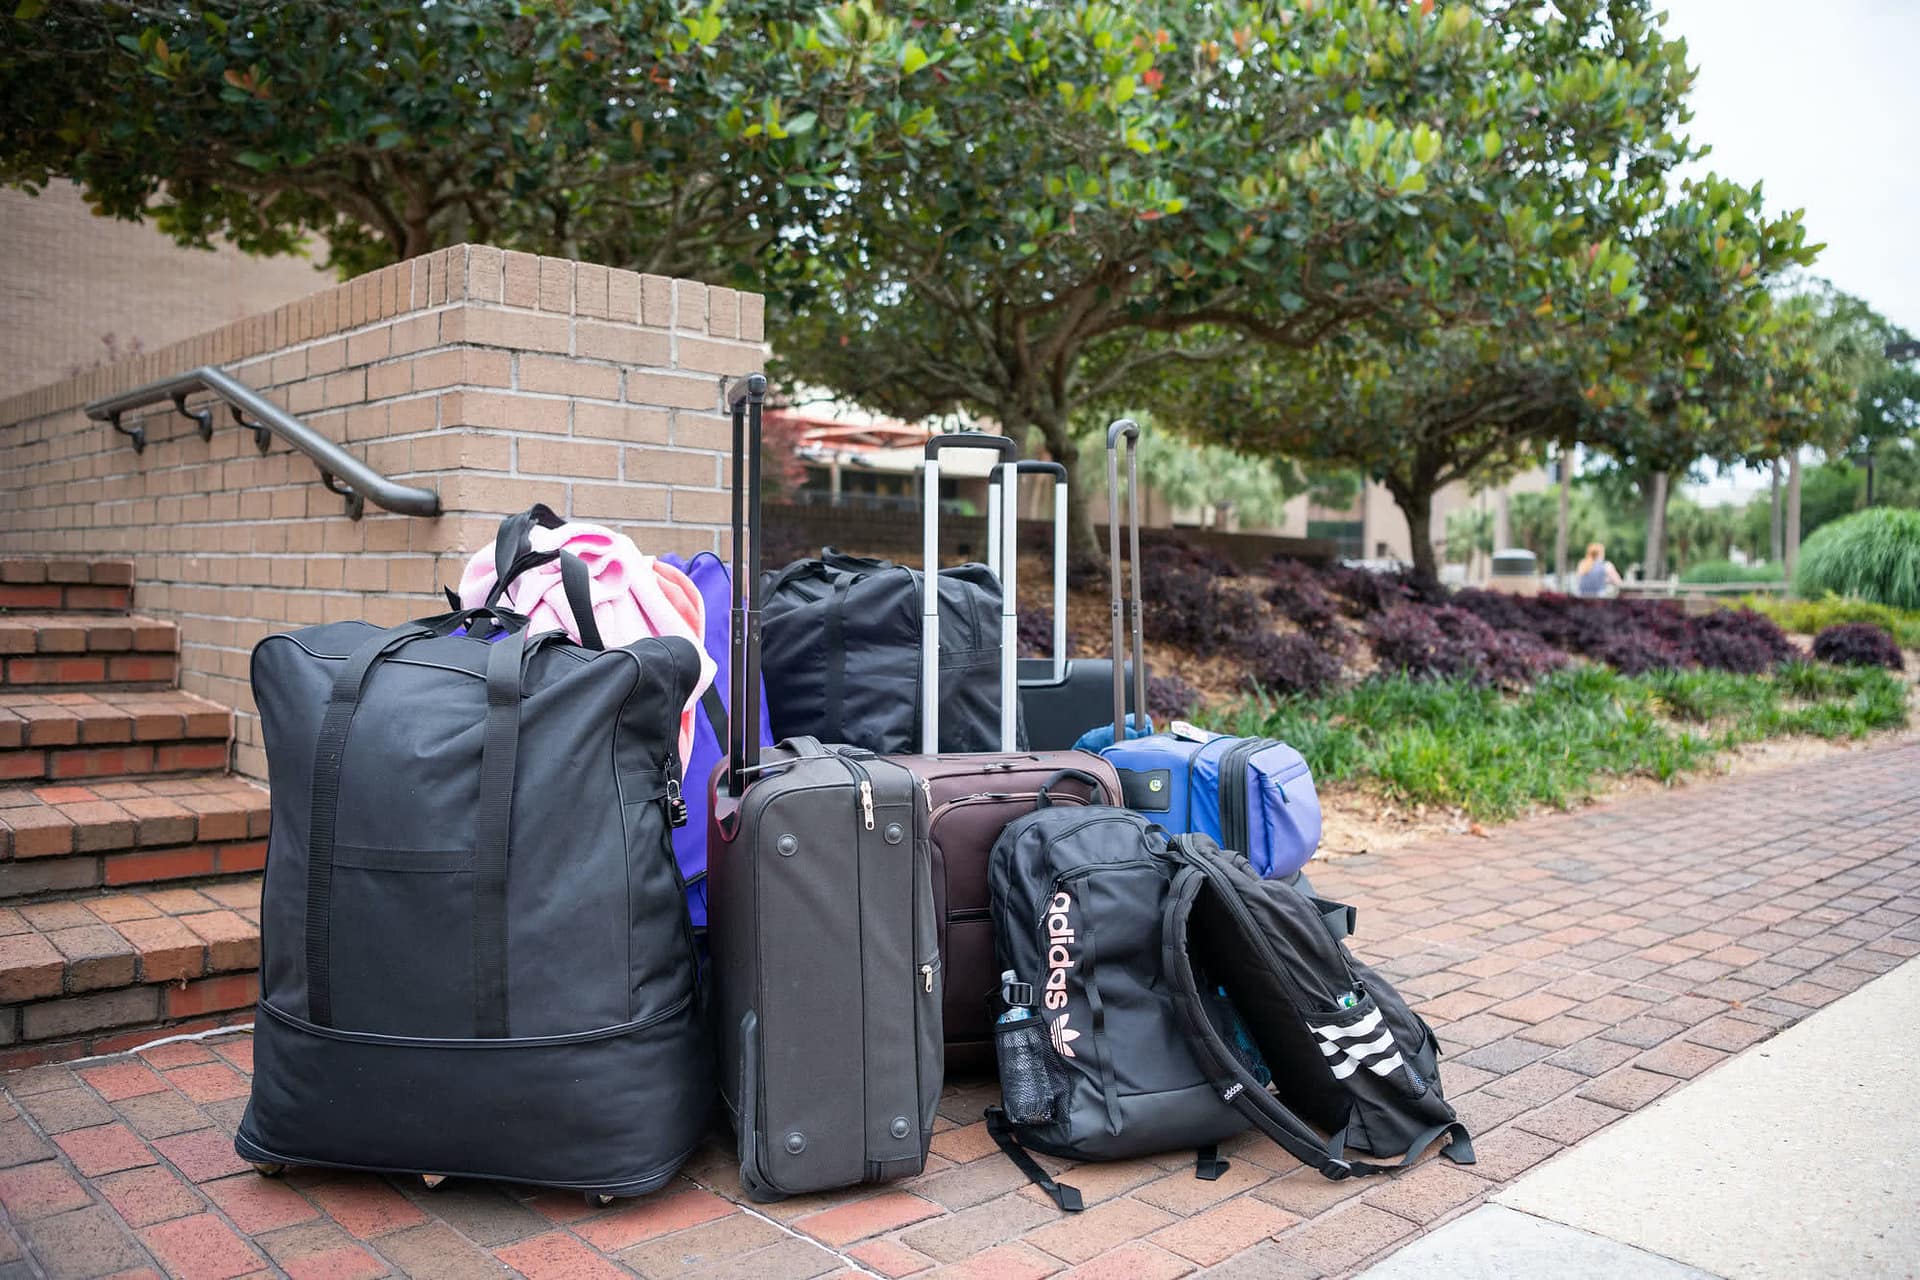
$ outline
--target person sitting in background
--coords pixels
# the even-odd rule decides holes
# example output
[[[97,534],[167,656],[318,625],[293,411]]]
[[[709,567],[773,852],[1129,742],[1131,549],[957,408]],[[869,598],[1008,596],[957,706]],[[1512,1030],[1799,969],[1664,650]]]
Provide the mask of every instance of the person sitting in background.
[[[1620,584],[1621,576],[1615,567],[1607,560],[1603,544],[1596,542],[1589,544],[1575,574],[1575,592],[1582,597],[1598,597],[1606,595]]]

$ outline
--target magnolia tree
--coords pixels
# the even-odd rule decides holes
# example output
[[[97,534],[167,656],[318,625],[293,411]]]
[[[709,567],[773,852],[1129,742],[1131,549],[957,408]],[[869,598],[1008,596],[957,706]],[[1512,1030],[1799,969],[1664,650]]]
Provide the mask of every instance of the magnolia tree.
[[[911,62],[905,25],[852,8],[821,9],[767,0],[618,0],[604,5],[530,4],[509,0],[345,0],[292,4],[245,0],[214,6],[25,0],[0,23],[0,181],[33,189],[58,176],[77,181],[99,214],[148,220],[183,243],[203,246],[218,235],[254,252],[288,252],[317,237],[348,274],[468,239],[669,274],[716,274],[765,250],[786,227],[807,223],[811,204],[860,148],[897,146],[905,121],[893,97]]]
[[[1495,330],[1566,294],[1584,299],[1595,283],[1611,308],[1630,308],[1638,294],[1631,257],[1583,225],[1651,208],[1664,172],[1685,150],[1666,130],[1687,77],[1680,50],[1648,27],[1644,2],[1568,6],[1551,22],[1524,6],[1485,17],[1469,7],[1339,0],[1282,11],[1271,5],[1150,0],[1132,5],[918,6],[914,67],[899,93],[923,125],[902,147],[861,152],[838,181],[840,197],[814,230],[823,251],[781,282],[794,316],[780,328],[780,353],[791,372],[907,418],[963,408],[1038,435],[1056,459],[1077,460],[1074,419],[1096,404],[1154,402],[1164,421],[1263,452],[1280,443],[1237,420],[1200,420],[1189,386],[1222,382],[1264,353],[1333,353],[1364,330],[1416,341],[1443,319]],[[1337,459],[1373,469],[1374,453],[1356,450]]]

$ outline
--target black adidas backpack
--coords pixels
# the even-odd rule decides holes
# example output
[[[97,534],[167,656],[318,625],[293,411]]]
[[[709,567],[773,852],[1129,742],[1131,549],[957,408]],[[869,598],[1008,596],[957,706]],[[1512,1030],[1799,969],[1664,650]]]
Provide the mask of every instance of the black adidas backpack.
[[[1175,990],[1162,977],[1162,920],[1170,901],[1172,868],[1165,834],[1146,817],[1119,807],[1049,804],[1050,787],[1068,778],[1092,783],[1090,776],[1068,769],[1041,788],[1038,808],[1006,825],[990,854],[989,879],[999,965],[1031,987],[1036,1021],[1045,1026],[1045,1040],[1030,1022],[997,1024],[997,1037],[1031,1035],[1046,1083],[1032,1104],[989,1116],[997,1140],[1009,1134],[1026,1147],[1074,1159],[1119,1159],[1184,1147],[1203,1148],[1246,1129],[1248,1118],[1221,1097],[1210,1071],[1187,1043]],[[1001,1143],[1024,1169],[1031,1164]],[[1202,1154],[1202,1177],[1212,1157]]]
[[[1163,919],[1163,968],[1188,1032],[1187,1040],[1221,1097],[1297,1158],[1335,1179],[1394,1168],[1367,1161],[1398,1159],[1399,1168],[1411,1164],[1437,1139],[1447,1138],[1444,1154],[1459,1164],[1475,1161],[1469,1135],[1442,1094],[1433,1033],[1384,979],[1352,956],[1329,927],[1328,914],[1344,910],[1307,895],[1288,881],[1262,879],[1240,854],[1222,850],[1206,835],[1175,836],[1168,850],[1176,865]]]
[[[1081,1208],[1077,1190],[1050,1180],[1021,1146],[1072,1159],[1101,1160],[1198,1147],[1197,1175],[1211,1179],[1224,1169],[1210,1145],[1253,1125],[1330,1179],[1385,1170],[1354,1155],[1411,1163],[1442,1135],[1452,1160],[1472,1162],[1472,1147],[1439,1089],[1433,1036],[1396,994],[1337,941],[1348,909],[1313,898],[1289,880],[1262,880],[1240,855],[1222,851],[1205,835],[1173,837],[1129,809],[1049,806],[1043,787],[1040,808],[1008,824],[992,852],[990,883],[999,960],[1034,995],[1035,1017],[997,1025],[1006,1110],[989,1109],[989,1129],[1003,1150],[1064,1210]],[[1021,1063],[1022,1080],[1008,1080],[1009,1062]]]

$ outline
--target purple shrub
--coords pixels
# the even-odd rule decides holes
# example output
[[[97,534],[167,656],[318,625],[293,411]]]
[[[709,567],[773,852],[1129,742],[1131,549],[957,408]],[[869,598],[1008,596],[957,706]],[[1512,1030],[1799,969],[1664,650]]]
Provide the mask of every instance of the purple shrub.
[[[1813,641],[1812,650],[1815,657],[1829,663],[1850,666],[1879,666],[1898,671],[1904,668],[1904,657],[1896,641],[1885,629],[1869,621],[1831,625],[1821,630]]]
[[[1676,669],[1690,665],[1688,653],[1682,647],[1644,628],[1628,627],[1601,634],[1580,650],[1585,656],[1614,668],[1624,675],[1639,675],[1656,670]]]
[[[1202,703],[1202,695],[1197,688],[1178,675],[1162,676],[1149,675],[1147,687],[1148,712],[1156,727],[1163,727],[1172,720],[1189,717]]]
[[[1472,613],[1453,607],[1401,603],[1368,620],[1367,629],[1381,671],[1403,672],[1417,678],[1462,677],[1478,681],[1487,679],[1488,653],[1496,638],[1494,630]]]
[[[1306,562],[1284,557],[1275,557],[1268,567],[1270,583],[1264,597],[1277,613],[1309,631],[1321,632],[1332,626],[1341,610],[1341,601],[1327,585],[1324,575]]]
[[[1025,658],[1051,657],[1052,643],[1053,611],[1050,606],[1037,606],[1021,611],[1018,620],[1018,656]]]
[[[1495,639],[1488,649],[1487,676],[1494,683],[1508,687],[1521,687],[1529,685],[1541,676],[1565,666],[1569,660],[1566,654],[1541,640],[1530,631],[1517,628],[1495,629]]]
[[[1346,600],[1350,614],[1361,617],[1383,612],[1397,604],[1412,602],[1414,598],[1403,579],[1398,575],[1383,573],[1352,566],[1336,564],[1323,571],[1324,580],[1331,590]]]
[[[1204,653],[1234,649],[1267,628],[1256,597],[1238,585],[1225,583],[1181,558],[1160,555],[1158,547],[1154,555],[1143,557],[1143,621],[1147,632],[1160,641]]]
[[[1795,653],[1793,646],[1772,620],[1749,609],[1721,610],[1690,620],[1692,657],[1702,667],[1744,674],[1756,674],[1768,671]]]
[[[1337,683],[1343,672],[1342,658],[1305,633],[1280,634],[1269,631],[1261,633],[1239,650],[1243,686],[1280,694],[1315,693]]]

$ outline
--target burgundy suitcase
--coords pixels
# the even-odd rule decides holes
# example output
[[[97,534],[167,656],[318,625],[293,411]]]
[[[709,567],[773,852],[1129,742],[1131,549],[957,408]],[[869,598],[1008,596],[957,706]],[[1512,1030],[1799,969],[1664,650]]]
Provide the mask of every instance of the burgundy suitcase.
[[[990,917],[987,870],[991,848],[1007,823],[1035,809],[1040,786],[1063,769],[1075,769],[1100,779],[1103,794],[1092,798],[1083,783],[1066,783],[1054,790],[1055,801],[1120,805],[1119,779],[1112,765],[1096,754],[1074,751],[1017,751],[1017,651],[1016,556],[1006,551],[1017,546],[1017,450],[1009,438],[969,432],[937,437],[927,445],[925,494],[939,493],[939,454],[954,448],[989,449],[1001,455],[989,501],[989,563],[1002,578],[1001,753],[938,754],[938,699],[923,698],[922,754],[890,757],[911,770],[921,783],[928,806],[936,925],[945,981],[944,1019],[948,1067],[974,1070],[992,1068],[992,1029],[999,972]],[[925,504],[922,616],[922,688],[938,676],[938,601],[930,587],[938,570],[938,503],[930,498]]]

